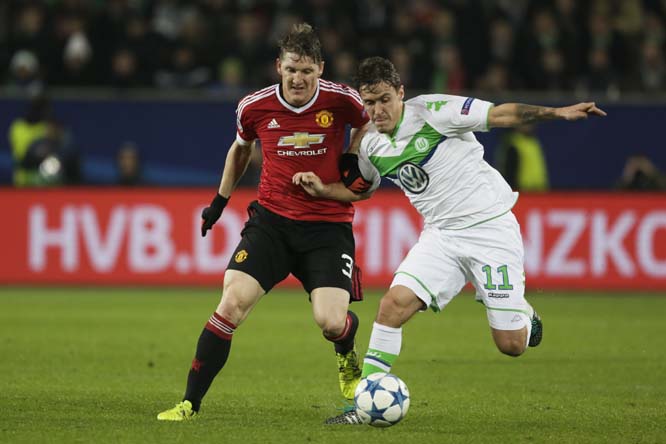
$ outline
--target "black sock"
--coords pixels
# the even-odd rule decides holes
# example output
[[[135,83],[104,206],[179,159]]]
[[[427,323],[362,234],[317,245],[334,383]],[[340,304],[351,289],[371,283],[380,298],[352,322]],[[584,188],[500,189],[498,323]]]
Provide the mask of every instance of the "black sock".
[[[232,335],[236,327],[214,312],[199,338],[195,356],[188,375],[187,386],[184,399],[191,402],[195,411],[199,410],[203,398],[216,376],[226,363],[230,351]]]
[[[333,338],[325,336],[329,341],[333,342],[336,353],[345,354],[353,349],[355,336],[359,323],[358,317],[352,311],[348,311],[345,326],[342,333],[338,336]]]

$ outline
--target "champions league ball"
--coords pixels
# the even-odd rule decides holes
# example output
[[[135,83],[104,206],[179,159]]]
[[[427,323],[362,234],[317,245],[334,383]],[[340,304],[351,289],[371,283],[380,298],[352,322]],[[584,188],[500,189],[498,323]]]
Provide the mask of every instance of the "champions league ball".
[[[394,425],[404,418],[409,408],[410,402],[409,390],[403,381],[395,375],[388,373],[374,373],[361,380],[355,391],[355,403],[356,411],[363,423],[378,427],[388,427]]]

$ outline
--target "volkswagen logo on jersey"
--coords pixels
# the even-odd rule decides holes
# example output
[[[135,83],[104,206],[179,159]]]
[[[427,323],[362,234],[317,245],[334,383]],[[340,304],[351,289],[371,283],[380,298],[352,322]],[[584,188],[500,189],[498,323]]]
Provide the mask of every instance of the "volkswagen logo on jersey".
[[[400,166],[397,176],[400,183],[407,191],[416,194],[422,193],[427,187],[429,183],[429,175],[417,164],[410,162],[406,162]]]

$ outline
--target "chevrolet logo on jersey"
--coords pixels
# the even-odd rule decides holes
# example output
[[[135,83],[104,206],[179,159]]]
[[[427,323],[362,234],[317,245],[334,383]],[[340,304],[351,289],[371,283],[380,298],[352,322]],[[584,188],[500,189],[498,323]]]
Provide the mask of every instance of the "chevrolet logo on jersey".
[[[278,142],[278,146],[292,146],[295,148],[309,148],[311,144],[320,144],[324,142],[325,136],[324,134],[310,134],[306,132],[297,132],[290,136],[284,136],[280,138]]]

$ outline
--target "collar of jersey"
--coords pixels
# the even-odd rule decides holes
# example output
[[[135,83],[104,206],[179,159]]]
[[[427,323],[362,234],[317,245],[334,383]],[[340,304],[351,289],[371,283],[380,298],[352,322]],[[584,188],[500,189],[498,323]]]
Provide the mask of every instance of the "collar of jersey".
[[[281,89],[281,83],[276,84],[275,91],[277,97],[280,103],[286,108],[296,113],[302,113],[308,109],[314,104],[318,97],[320,90],[319,78],[317,80],[317,84],[315,92],[312,98],[305,104],[300,107],[295,107],[291,105],[282,97],[280,87]]]
[[[392,132],[388,137],[394,147],[396,146],[395,141],[395,137],[403,121],[405,112],[405,107],[406,109],[404,102],[402,104],[402,110],[400,118],[396,126]]]

